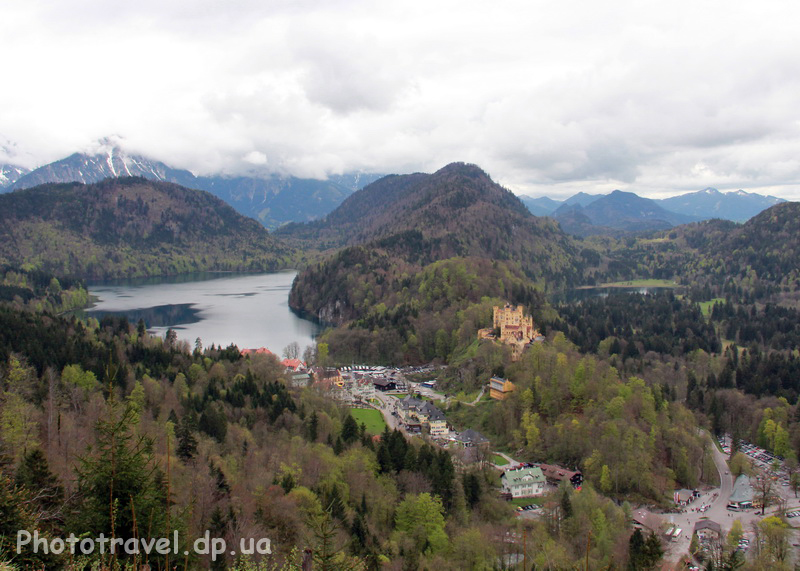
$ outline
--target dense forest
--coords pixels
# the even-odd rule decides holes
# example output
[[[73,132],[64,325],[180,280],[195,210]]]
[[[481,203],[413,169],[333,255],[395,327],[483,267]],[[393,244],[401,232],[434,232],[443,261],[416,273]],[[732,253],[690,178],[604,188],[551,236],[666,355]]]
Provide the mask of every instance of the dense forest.
[[[149,181],[142,178],[122,178],[91,184],[51,184],[0,195],[0,261],[28,269],[42,270],[56,275],[89,278],[130,277],[231,270],[264,271],[288,267],[293,250],[272,238],[260,224],[235,212],[232,208],[210,194],[168,183]]]
[[[691,484],[701,475],[691,466],[704,445],[692,431],[692,420],[678,403],[668,403],[637,381],[621,382],[603,364],[585,372],[585,387],[572,386],[576,392],[549,396],[545,386],[538,387],[543,397],[506,404],[520,408],[525,445],[531,454],[539,448],[554,457],[578,459],[582,452],[567,454],[573,434],[534,436],[545,414],[577,414],[575,398],[600,399],[597,419],[641,442],[636,458],[608,456],[600,449],[589,456],[599,469],[611,469],[613,487],[592,472],[582,493],[562,488],[557,505],[544,520],[522,522],[496,493],[496,472],[483,463],[463,464],[458,457],[421,439],[408,440],[398,432],[369,435],[346,411],[309,389],[291,389],[275,356],[243,357],[235,347],[191,350],[187,344],[148,335],[142,326],[113,318],[86,322],[5,306],[0,313],[0,360],[3,364],[0,421],[3,436],[0,501],[2,553],[11,553],[17,529],[38,529],[45,537],[107,533],[125,537],[158,538],[179,531],[181,557],[158,555],[114,559],[97,554],[78,559],[23,550],[14,560],[17,565],[82,568],[94,565],[152,564],[157,567],[255,569],[256,559],[228,554],[214,562],[207,556],[183,555],[184,547],[208,530],[219,538],[271,538],[273,552],[258,568],[295,569],[305,548],[311,549],[319,569],[413,569],[435,565],[442,569],[490,569],[516,546],[507,537],[530,536],[532,561],[549,568],[566,568],[588,557],[594,566],[626,563],[630,533],[625,510],[593,490],[592,481],[605,493],[622,493],[633,485],[624,468],[645,458],[654,465],[654,479],[633,486],[643,495],[656,494],[676,476]],[[577,355],[561,342],[546,352],[552,364],[520,364],[520,374],[563,374],[559,347],[569,349],[570,368]],[[679,420],[684,440],[672,439],[668,454],[657,453],[659,442],[650,442],[650,429],[671,434]],[[595,539],[588,554],[583,546],[589,529]],[[543,410],[541,420],[531,411]]]
[[[310,553],[318,569],[491,569],[511,565],[526,537],[535,568],[652,568],[662,556],[655,543],[630,528],[632,504],[668,507],[673,489],[716,484],[710,435],[730,434],[775,452],[797,474],[800,451],[800,325],[796,204],[780,204],[742,225],[714,220],[641,236],[570,239],[553,223],[527,215],[518,200],[474,166],[453,164],[432,175],[388,177],[355,194],[325,220],[281,231],[291,248],[201,193],[132,178],[92,185],[52,185],[18,193],[2,204],[4,260],[0,273],[0,560],[10,560],[17,529],[36,529],[47,537],[102,533],[153,539],[179,532],[179,554],[118,557],[96,554],[80,559],[23,550],[11,563],[34,569],[136,568],[297,569]],[[177,273],[205,269],[271,269],[304,260],[290,296],[291,306],[330,325],[310,355],[315,365],[433,363],[444,365],[439,387],[451,397],[442,407],[453,428],[481,430],[496,449],[527,461],[556,463],[583,471],[587,481],[580,492],[566,486],[542,500],[541,517],[523,520],[498,494],[498,472],[482,458],[473,461],[422,436],[410,439],[399,432],[370,433],[343,408],[313,388],[295,388],[274,355],[243,356],[236,347],[191,347],[172,332],[162,339],[121,318],[81,321],[67,313],[88,303],[86,288],[76,277]],[[522,304],[544,336],[514,361],[508,347],[477,337],[477,329],[491,327],[493,305]],[[567,288],[642,278],[660,279],[675,289],[651,294],[620,293],[565,303],[550,296]],[[206,531],[227,541],[270,538],[273,554],[211,556],[183,551]],[[503,401],[477,397],[493,375],[511,379],[517,389]],[[753,568],[780,568],[785,562],[766,549],[745,564]]]

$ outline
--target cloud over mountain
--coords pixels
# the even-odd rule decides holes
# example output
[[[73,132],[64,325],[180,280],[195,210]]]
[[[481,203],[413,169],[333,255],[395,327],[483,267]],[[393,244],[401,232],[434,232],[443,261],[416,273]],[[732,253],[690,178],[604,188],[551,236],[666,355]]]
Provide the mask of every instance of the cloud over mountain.
[[[800,132],[795,103],[800,92],[792,27],[800,8],[783,1],[765,6],[689,2],[655,5],[619,0],[600,4],[516,2],[494,12],[475,2],[375,4],[358,0],[282,2],[144,2],[113,8],[98,0],[68,0],[51,6],[42,0],[11,0],[0,24],[0,49],[17,55],[5,64],[4,76],[15,88],[0,93],[0,131],[30,154],[22,165],[31,168],[81,149],[86,143],[114,132],[124,136],[130,149],[199,174],[222,171],[237,175],[257,171],[316,177],[350,171],[397,172],[430,171],[454,159],[478,163],[515,192],[568,196],[578,191],[605,192],[629,186],[650,197],[712,186],[727,189],[743,188],[791,198],[796,191],[785,186],[800,177]]]

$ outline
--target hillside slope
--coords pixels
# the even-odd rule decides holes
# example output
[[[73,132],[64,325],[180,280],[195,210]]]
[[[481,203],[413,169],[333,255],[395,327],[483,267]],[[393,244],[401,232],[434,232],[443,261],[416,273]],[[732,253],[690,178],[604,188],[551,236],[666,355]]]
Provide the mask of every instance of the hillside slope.
[[[329,247],[345,245],[320,263],[310,265],[297,276],[290,295],[290,306],[326,322],[343,325],[325,338],[338,358],[346,360],[417,361],[444,358],[456,347],[473,340],[477,326],[486,326],[491,317],[491,304],[506,301],[525,304],[533,311],[544,306],[542,290],[559,288],[575,282],[582,274],[583,261],[576,243],[562,232],[554,220],[532,216],[517,197],[495,183],[477,166],[455,163],[432,174],[387,177],[354,194],[322,221],[283,229],[278,233],[303,244],[321,240]],[[466,318],[472,306],[480,317]]]
[[[409,262],[425,264],[452,257],[479,257],[517,262],[529,276],[535,279],[551,278],[569,273],[576,250],[574,242],[562,232],[554,221],[532,216],[521,201],[512,193],[492,181],[490,177],[477,166],[454,162],[433,174],[418,174],[386,177],[355,193],[323,220],[303,225],[289,225],[276,232],[276,236],[288,238],[308,247],[318,246],[324,248],[371,244],[387,250]]]
[[[239,214],[219,199],[205,192],[184,188],[175,184],[151,181],[140,178],[121,178],[88,185],[78,183],[45,185],[0,196],[0,260],[61,274],[91,278],[171,274],[210,270],[267,270],[285,266],[290,250],[273,238],[255,221]]]

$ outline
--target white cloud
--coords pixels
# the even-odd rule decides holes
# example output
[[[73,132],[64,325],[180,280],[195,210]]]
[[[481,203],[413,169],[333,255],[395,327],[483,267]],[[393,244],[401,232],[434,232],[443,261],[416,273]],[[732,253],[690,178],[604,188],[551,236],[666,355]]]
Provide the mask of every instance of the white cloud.
[[[386,172],[431,171],[453,160],[474,161],[512,190],[533,194],[606,191],[621,188],[655,196],[703,188],[770,190],[788,197],[800,197],[793,185],[800,177],[800,113],[796,104],[800,91],[794,24],[800,12],[797,4],[780,0],[763,5],[717,1],[660,3],[620,0],[598,3],[585,0],[513,2],[492,6],[474,1],[408,2],[244,0],[223,3],[212,0],[113,2],[102,0],[8,0],[0,24],[0,50],[7,55],[0,101],[0,133],[16,144],[14,156],[24,167],[45,163],[81,149],[110,134],[120,134],[127,148],[197,172],[277,172],[316,177],[358,169]]]

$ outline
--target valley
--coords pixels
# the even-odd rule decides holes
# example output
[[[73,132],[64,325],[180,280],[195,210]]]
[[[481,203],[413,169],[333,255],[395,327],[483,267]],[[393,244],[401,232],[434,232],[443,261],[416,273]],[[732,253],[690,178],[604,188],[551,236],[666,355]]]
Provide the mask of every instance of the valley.
[[[780,477],[800,489],[800,310],[798,204],[777,203],[743,223],[666,218],[659,211],[642,227],[611,210],[615,200],[647,206],[623,192],[569,206],[575,220],[617,229],[605,235],[568,232],[560,218],[539,217],[476,165],[452,163],[430,174],[389,175],[355,190],[318,220],[285,224],[273,232],[204,191],[138,177],[107,179],[101,182],[48,184],[0,195],[0,369],[1,491],[0,555],[11,549],[12,528],[38,528],[50,537],[115,529],[120,536],[144,533],[136,522],[148,517],[149,536],[199,537],[205,529],[232,542],[242,537],[270,537],[274,553],[260,562],[264,569],[292,569],[309,549],[322,569],[482,569],[528,563],[540,568],[654,568],[661,564],[705,563],[734,568],[790,568],[796,531],[787,510],[792,498],[761,483]],[[87,306],[94,279],[172,276],[171,298],[149,305],[138,303],[136,287],[116,290],[117,305],[83,320],[67,312]],[[117,312],[163,305],[226,317],[209,325],[219,337],[193,332],[187,340],[167,322],[159,326]],[[519,514],[526,495],[509,502],[500,475],[523,464],[534,480],[548,466],[582,478],[580,483],[542,478],[545,493],[528,496],[539,508]],[[768,512],[727,512],[730,476],[748,475]],[[670,541],[668,525],[651,527],[645,513],[686,526],[707,517],[722,530],[717,539]],[[315,319],[314,332],[292,337],[292,322],[262,313],[269,301],[256,295],[261,287],[279,290],[283,309]],[[231,289],[194,291],[197,286],[176,276],[199,272],[245,272]],[[189,554],[180,568],[255,569],[245,557]],[[699,489],[710,498],[720,488],[709,513],[674,515],[676,492]],[[70,568],[66,558],[25,551],[18,563],[40,568]],[[740,451],[751,442],[782,462],[774,467],[752,460]],[[498,325],[496,308],[517,306],[525,321]],[[250,301],[241,311],[213,300],[231,293]],[[297,271],[272,288],[258,272]],[[138,560],[93,557],[85,564],[136,565]],[[724,436],[734,447],[723,455],[713,441]],[[149,565],[166,569],[173,554],[150,560]],[[528,320],[536,335],[515,335]],[[259,329],[249,341],[235,335],[245,329]],[[737,549],[746,535],[759,549]],[[372,416],[362,410],[381,410],[386,428]]]

